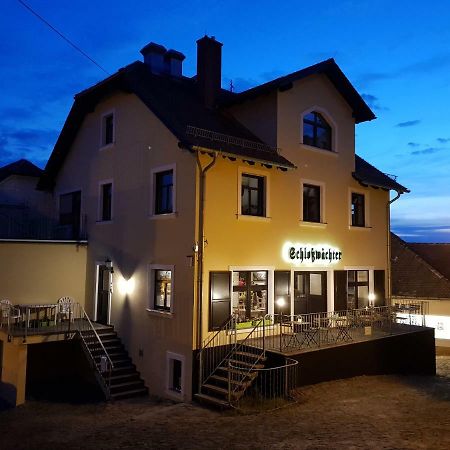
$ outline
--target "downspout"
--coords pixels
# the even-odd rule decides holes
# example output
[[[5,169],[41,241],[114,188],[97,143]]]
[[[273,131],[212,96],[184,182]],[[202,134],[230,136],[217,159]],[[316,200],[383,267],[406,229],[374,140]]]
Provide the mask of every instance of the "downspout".
[[[387,306],[392,306],[392,288],[391,283],[392,285],[391,274],[391,238],[390,233],[391,235],[390,228],[390,208],[391,204],[400,198],[402,192],[397,191],[397,195],[392,199],[388,201],[387,206],[387,285],[388,301],[389,305]]]
[[[205,188],[206,172],[216,164],[217,152],[214,152],[213,160],[208,165],[203,168],[200,161],[199,152],[197,151],[196,159],[199,172],[199,197],[198,220],[197,256],[197,348],[200,349],[202,344],[202,313],[203,291],[202,293],[203,285],[203,265],[204,243],[204,214],[205,192]]]

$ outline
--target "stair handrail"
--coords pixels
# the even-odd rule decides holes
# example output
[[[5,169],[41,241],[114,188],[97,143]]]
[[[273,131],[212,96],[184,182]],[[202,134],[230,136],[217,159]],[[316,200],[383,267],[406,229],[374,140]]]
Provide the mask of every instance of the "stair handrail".
[[[87,351],[96,370],[101,376],[102,379],[104,379],[103,374],[106,372],[102,372],[97,364],[93,355],[83,335],[83,331],[87,330],[82,330],[80,324],[85,320],[89,326],[88,331],[92,332],[95,337],[97,342],[100,346],[107,361],[107,370],[108,374],[107,379],[106,386],[109,392],[111,380],[111,375],[114,365],[96,330],[91,321],[84,308],[81,304],[77,303],[77,306],[80,308],[82,319],[81,321],[75,321],[77,329]]]
[[[228,396],[228,400],[230,404],[234,392],[237,391],[239,386],[251,372],[255,370],[255,367],[265,355],[265,326],[267,318],[271,316],[267,313],[264,317],[255,319],[255,325],[244,339],[234,346],[228,357],[228,368],[235,368],[242,372],[241,376],[237,380],[236,387],[232,390],[231,383],[231,373],[229,370]],[[237,353],[246,346],[248,346],[248,340],[255,338],[256,331],[262,331],[262,347],[259,353],[254,353],[256,358],[252,366],[244,367],[232,364],[230,360],[234,353],[235,357]],[[259,348],[251,344],[252,348],[257,349]]]
[[[227,356],[223,357],[221,356],[217,361],[213,361],[213,367],[209,369],[209,373],[204,376],[204,355],[208,356],[207,352],[212,348],[217,347],[217,342],[223,334],[227,335],[235,342],[230,342],[234,347],[236,343],[236,329],[237,317],[233,312],[229,317],[217,331],[209,338],[205,339],[198,353],[199,366],[198,387],[198,391],[201,392],[201,388],[202,386],[224,361],[230,353],[228,351]]]

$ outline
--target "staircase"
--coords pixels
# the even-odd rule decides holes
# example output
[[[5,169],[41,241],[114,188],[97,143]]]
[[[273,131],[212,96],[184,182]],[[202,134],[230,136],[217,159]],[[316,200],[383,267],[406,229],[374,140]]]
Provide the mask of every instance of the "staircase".
[[[85,347],[96,367],[96,376],[107,398],[115,400],[147,395],[148,391],[136,368],[123,345],[113,326],[107,326],[95,329],[95,333],[91,330],[81,330],[80,334]],[[111,369],[103,370],[107,358],[109,358]],[[99,339],[101,343],[99,346]]]
[[[254,327],[242,341],[238,342],[236,338],[236,321],[233,315],[227,323],[210,338],[202,347],[199,353],[199,391],[194,397],[202,403],[221,408],[228,408],[236,405],[257,377],[260,370],[264,368],[266,359],[264,344],[264,335],[265,321],[262,319],[256,323]],[[261,343],[261,346],[250,345],[250,341]]]

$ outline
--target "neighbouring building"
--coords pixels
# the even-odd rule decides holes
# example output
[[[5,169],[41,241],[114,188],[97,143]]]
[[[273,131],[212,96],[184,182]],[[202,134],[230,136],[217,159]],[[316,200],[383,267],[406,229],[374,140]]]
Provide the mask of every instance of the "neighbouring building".
[[[436,345],[450,346],[450,243],[410,243],[404,241],[392,232],[391,236],[392,248],[391,254],[392,258],[392,303],[402,305],[421,305],[425,315],[426,325],[435,329]]]
[[[77,230],[84,229],[87,237],[86,298],[81,300],[94,321],[115,326],[151,393],[179,400],[191,400],[196,379],[195,353],[233,313],[244,332],[257,319],[272,313],[296,314],[343,310],[384,305],[390,296],[389,276],[390,190],[398,197],[409,190],[355,154],[355,126],[376,117],[332,58],[238,94],[221,89],[222,43],[206,35],[197,41],[197,75],[191,78],[182,75],[183,54],[151,42],[141,50],[144,61],[130,64],[108,78],[76,95],[73,105],[39,182],[39,189],[52,193],[58,221]]]

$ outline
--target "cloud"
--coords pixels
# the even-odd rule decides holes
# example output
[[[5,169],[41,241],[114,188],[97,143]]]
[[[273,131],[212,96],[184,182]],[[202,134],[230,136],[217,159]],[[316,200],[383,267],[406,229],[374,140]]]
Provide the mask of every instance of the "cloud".
[[[433,147],[429,147],[422,150],[416,150],[411,152],[411,155],[415,155],[430,154],[438,152],[444,149],[442,148]]]
[[[450,142],[450,138],[437,138],[437,141],[442,144],[444,144],[448,142]]]
[[[361,96],[371,109],[380,111],[381,110],[389,110],[389,108],[381,106],[379,103],[379,98],[371,94],[362,93]]]
[[[422,122],[420,121],[422,120],[415,119],[417,120],[412,120],[398,123],[397,125],[396,123],[396,127],[401,127],[399,128],[415,126]]]
[[[415,142],[408,142],[408,143],[407,145],[411,147],[416,147],[420,146],[420,144]]]

